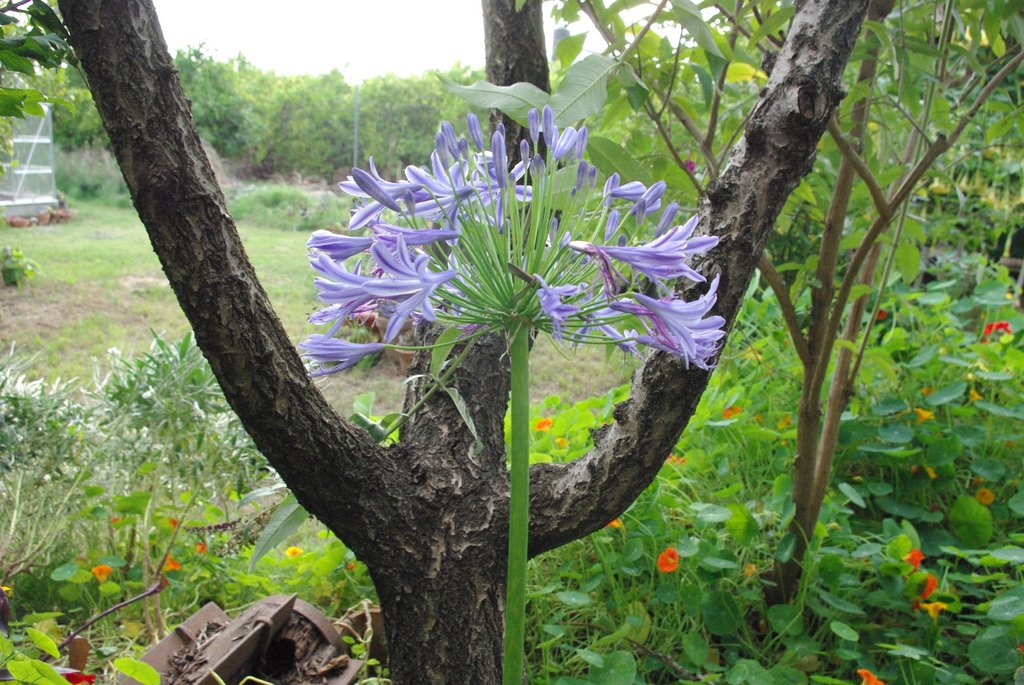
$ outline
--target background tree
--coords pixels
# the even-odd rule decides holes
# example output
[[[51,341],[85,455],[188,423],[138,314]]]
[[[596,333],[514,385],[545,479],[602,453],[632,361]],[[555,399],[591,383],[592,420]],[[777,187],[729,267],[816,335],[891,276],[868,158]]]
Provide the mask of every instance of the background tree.
[[[330,528],[368,565],[386,616],[392,676],[399,683],[457,682],[492,683],[499,677],[508,488],[502,435],[504,379],[495,362],[503,351],[497,341],[484,345],[455,378],[482,440],[481,453],[450,400],[440,392],[404,426],[401,443],[382,449],[364,432],[338,416],[311,383],[249,264],[203,151],[161,35],[151,3],[125,0],[65,1],[60,6],[134,202],[170,282],[228,399],[258,446],[304,506]],[[700,207],[701,232],[720,236],[720,244],[698,266],[702,272],[721,276],[717,314],[733,320],[784,200],[810,168],[818,141],[842,95],[839,79],[866,11],[866,2],[805,2],[796,14],[772,75],[749,116],[745,132]],[[636,375],[631,399],[616,410],[616,423],[595,436],[594,450],[574,463],[536,465],[531,472],[531,553],[536,555],[597,529],[622,512],[654,477],[695,407],[710,374],[656,353]]]

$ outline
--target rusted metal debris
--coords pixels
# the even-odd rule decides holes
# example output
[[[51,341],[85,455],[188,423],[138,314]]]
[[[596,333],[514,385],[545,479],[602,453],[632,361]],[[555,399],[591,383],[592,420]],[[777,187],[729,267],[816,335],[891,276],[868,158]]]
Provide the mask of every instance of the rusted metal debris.
[[[279,685],[352,685],[365,664],[364,660],[354,658],[332,622],[313,606],[292,596],[279,595],[263,599],[232,620],[214,602],[205,605],[141,658],[160,672],[162,685],[216,685],[213,672],[228,685],[236,685],[246,676],[252,675]],[[376,637],[370,644],[370,656],[383,662],[386,658],[379,609],[366,607],[340,621],[339,628],[360,640],[371,626]],[[134,679],[121,677],[117,685],[138,685]]]

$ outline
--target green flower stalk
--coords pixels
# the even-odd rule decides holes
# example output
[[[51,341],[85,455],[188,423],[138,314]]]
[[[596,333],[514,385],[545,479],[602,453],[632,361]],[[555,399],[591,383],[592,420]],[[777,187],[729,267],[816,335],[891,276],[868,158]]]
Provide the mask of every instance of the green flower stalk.
[[[672,354],[687,364],[707,368],[717,351],[725,320],[708,314],[715,304],[718,279],[711,280],[706,293],[689,303],[675,296],[670,283],[679,278],[706,281],[687,261],[717,245],[716,237],[693,237],[697,218],[674,226],[678,205],[661,206],[666,184],[622,183],[614,173],[598,189],[598,170],[584,160],[588,136],[586,127],[558,130],[552,109],[529,112],[530,141],[520,143],[521,161],[508,170],[503,126],[498,126],[487,147],[477,117],[467,116],[469,138],[457,137],[451,124],[442,123],[429,168],[407,166],[404,181],[386,181],[370,161],[369,170],[356,169],[341,188],[357,200],[347,233],[315,232],[309,242],[319,298],[326,306],[309,319],[330,329],[299,344],[315,375],[333,374],[386,347],[391,347],[407,322],[457,327],[466,339],[489,333],[501,333],[509,342],[511,371],[510,518],[504,683],[518,685],[522,679],[528,515],[528,340],[540,330],[569,345],[612,344],[635,356],[641,344]],[[379,315],[389,320],[380,342],[355,343],[336,337],[345,321],[363,322]],[[533,153],[542,137],[549,151],[546,158]]]

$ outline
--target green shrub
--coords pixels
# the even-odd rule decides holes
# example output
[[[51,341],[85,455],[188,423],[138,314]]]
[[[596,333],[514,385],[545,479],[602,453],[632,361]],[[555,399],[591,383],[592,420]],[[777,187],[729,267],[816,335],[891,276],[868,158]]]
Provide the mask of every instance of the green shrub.
[[[348,200],[328,191],[310,192],[293,186],[277,185],[265,185],[240,189],[235,196],[229,199],[229,209],[236,220],[246,221],[265,226],[306,232],[326,228],[339,228],[347,222],[351,205]]]
[[[112,155],[107,149],[99,147],[85,147],[76,150],[66,151],[58,150],[56,162],[56,179],[58,189],[72,199],[83,200],[97,200],[126,207],[130,202],[127,187],[119,168]]]

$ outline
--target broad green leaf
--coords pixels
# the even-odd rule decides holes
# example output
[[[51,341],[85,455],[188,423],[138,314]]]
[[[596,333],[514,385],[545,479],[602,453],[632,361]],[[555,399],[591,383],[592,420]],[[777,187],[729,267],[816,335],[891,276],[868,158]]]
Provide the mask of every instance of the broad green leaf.
[[[896,444],[905,444],[913,440],[914,432],[912,428],[902,424],[886,424],[878,429],[878,437],[883,441]]]
[[[709,655],[709,644],[700,631],[692,631],[683,636],[682,642],[683,652],[698,668],[707,662]]]
[[[497,86],[481,79],[468,87],[440,77],[445,89],[477,107],[498,109],[511,117],[521,124],[526,125],[528,112],[532,107],[540,110],[549,103],[549,95],[539,88],[530,83],[518,83],[511,86]]]
[[[843,622],[837,621],[832,621],[829,625],[831,631],[842,639],[854,642],[859,641],[860,636],[858,632]]]
[[[455,406],[471,434],[474,438],[474,448],[476,453],[479,454],[483,451],[483,443],[477,431],[475,424],[466,404],[460,392],[454,387],[444,386],[444,390]]]
[[[143,685],[160,685],[161,679],[159,673],[150,665],[136,659],[125,657],[114,659],[113,666],[118,672],[137,681]]]
[[[748,545],[756,537],[760,530],[756,520],[750,512],[743,504],[737,503],[728,504],[728,509],[732,512],[732,516],[724,522],[726,529],[731,537],[740,545]]]
[[[25,630],[26,634],[35,646],[45,653],[54,658],[60,658],[60,653],[55,642],[46,634],[34,628],[26,627]]]
[[[615,651],[602,657],[603,662],[600,666],[592,665],[589,672],[588,678],[596,685],[620,685],[635,682],[637,667],[635,659],[631,653],[624,651]]]
[[[650,173],[647,167],[638,161],[619,144],[609,139],[599,136],[591,136],[588,141],[587,153],[594,165],[604,173],[610,175],[614,172],[618,172],[623,180],[634,181],[639,181],[647,185],[651,183]]]
[[[790,604],[777,604],[770,607],[767,612],[767,619],[769,624],[773,630],[781,635],[786,635],[795,636],[800,634],[804,631],[801,607]]]
[[[1011,621],[1024,613],[1024,597],[1012,595],[1005,595],[996,599],[991,602],[987,614],[987,618],[997,621]]]
[[[865,612],[858,605],[830,593],[819,588],[818,593],[822,600],[840,611],[853,615],[863,615]]]
[[[306,521],[309,515],[306,511],[297,501],[293,495],[288,495],[278,506],[256,543],[247,569],[251,572],[255,565],[262,557],[282,543],[300,527],[302,523]]]
[[[896,267],[902,276],[904,283],[911,283],[917,276],[920,270],[921,258],[920,251],[917,246],[910,242],[903,242],[896,248],[895,255],[895,263]]]
[[[67,685],[67,681],[56,672],[53,667],[46,663],[33,659],[9,660],[5,665],[12,676],[19,682],[34,685],[44,683],[52,683],[56,685]]]
[[[987,508],[970,495],[963,494],[959,496],[948,512],[948,517],[953,531],[963,544],[969,547],[981,547],[989,542],[993,535],[992,515]]]
[[[1012,634],[1010,626],[1003,625],[989,627],[982,631],[970,644],[968,648],[968,654],[971,664],[983,673],[994,674],[1007,674],[1012,672],[1018,664],[1019,656],[1017,649],[1018,639]]]
[[[838,488],[851,502],[859,507],[864,508],[866,505],[865,501],[855,487],[845,482],[839,483]]]
[[[551,97],[551,105],[554,111],[556,122],[561,126],[574,125],[579,121],[600,111],[607,98],[607,79],[618,66],[618,62],[604,55],[592,54],[571,66],[566,73],[556,91]]]
[[[564,67],[571,65],[579,55],[582,50],[587,34],[583,33],[566,37],[560,40],[555,50],[555,55]]]
[[[734,664],[728,671],[726,675],[726,682],[730,685],[774,685],[774,680],[767,670],[756,661],[749,659],[741,659]]]
[[[711,634],[721,636],[729,636],[734,635],[741,621],[741,614],[740,609],[733,595],[721,590],[716,590],[706,595],[701,605],[701,614],[704,625]]]
[[[1024,491],[1021,491],[1016,494],[1007,502],[1007,506],[1019,517],[1024,517]]]
[[[750,81],[755,79],[762,80],[767,80],[767,74],[753,65],[741,62],[731,62],[727,68],[726,79],[727,83],[733,83]]]
[[[963,396],[967,389],[967,383],[963,381],[958,381],[939,389],[925,397],[925,402],[931,406],[940,406],[958,399]]]
[[[358,395],[353,402],[353,413],[368,417],[372,416],[375,397],[374,392],[366,392]]]
[[[554,595],[564,604],[572,608],[581,608],[591,604],[592,598],[586,593],[575,591],[561,591]]]
[[[707,54],[721,59],[725,58],[717,44],[712,33],[708,27],[698,6],[689,0],[671,0],[676,11],[673,16],[686,30],[694,40]]]
[[[80,569],[79,565],[74,562],[69,562],[62,565],[53,570],[50,575],[51,580],[58,582],[64,582],[69,580],[77,574]]]

